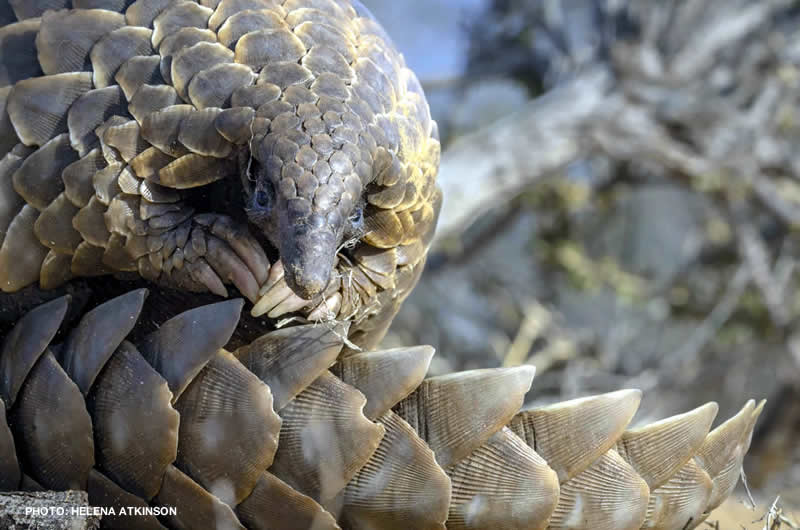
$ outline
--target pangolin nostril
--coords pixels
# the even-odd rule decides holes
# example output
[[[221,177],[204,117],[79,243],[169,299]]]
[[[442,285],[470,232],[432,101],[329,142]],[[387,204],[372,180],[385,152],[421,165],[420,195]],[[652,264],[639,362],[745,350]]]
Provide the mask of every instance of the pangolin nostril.
[[[320,272],[301,269],[296,269],[294,274],[290,274],[288,278],[291,288],[301,297],[308,300],[312,299],[323,292],[329,280],[330,272]]]

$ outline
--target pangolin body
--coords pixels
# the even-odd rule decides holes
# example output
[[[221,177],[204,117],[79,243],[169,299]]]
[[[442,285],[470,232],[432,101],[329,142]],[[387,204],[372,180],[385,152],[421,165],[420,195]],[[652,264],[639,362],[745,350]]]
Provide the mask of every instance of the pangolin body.
[[[15,308],[0,351],[0,489],[84,489],[97,506],[175,506],[178,514],[160,518],[114,516],[103,521],[108,528],[435,529],[573,528],[577,529],[694,528],[733,490],[761,406],[749,401],[738,415],[708,433],[717,409],[714,404],[644,427],[625,431],[639,403],[639,392],[630,390],[519,412],[533,375],[532,367],[467,372],[423,380],[433,350],[423,347],[355,354],[353,344],[369,349],[377,343],[422,270],[441,199],[435,181],[440,145],[421,88],[382,29],[356,0],[0,0],[0,137],[0,283],[3,313]],[[181,312],[147,298],[144,288],[115,297],[130,276],[187,291],[226,295],[231,284],[255,304],[252,313],[274,317],[297,312],[316,324],[286,327],[227,351],[225,347],[240,322],[243,301],[236,299]],[[88,282],[94,309],[86,313],[74,297],[58,297],[27,311],[22,301],[34,283],[45,289],[77,285],[78,279],[112,274],[121,287],[105,290]]]
[[[146,289],[128,292],[89,311],[57,341],[53,340],[70,303],[69,296],[55,299],[26,314],[4,338],[0,368],[0,489],[87,489],[92,505],[109,507],[154,506],[175,507],[177,513],[163,517],[106,517],[107,528],[330,529],[522,529],[564,528],[592,530],[695,529],[735,488],[761,405],[749,401],[737,415],[708,433],[718,407],[711,403],[684,414],[635,429],[626,429],[640,402],[640,391],[625,390],[523,411],[518,410],[533,379],[533,367],[478,370],[423,379],[433,352],[425,346],[339,356],[347,326],[301,325],[274,331],[232,352],[223,349],[239,320],[243,302],[241,298],[196,308],[162,323],[158,330],[129,342],[146,303]]]
[[[299,310],[308,318],[352,320],[355,343],[370,347],[378,341],[420,273],[441,202],[435,179],[439,155],[438,134],[420,85],[382,29],[359,2],[347,0],[134,0],[12,0],[0,8],[11,21],[0,30],[0,232],[0,289],[11,293],[35,282],[48,289],[75,278],[123,272],[183,290],[228,294],[225,284],[232,284],[255,304],[254,314],[274,317]]]

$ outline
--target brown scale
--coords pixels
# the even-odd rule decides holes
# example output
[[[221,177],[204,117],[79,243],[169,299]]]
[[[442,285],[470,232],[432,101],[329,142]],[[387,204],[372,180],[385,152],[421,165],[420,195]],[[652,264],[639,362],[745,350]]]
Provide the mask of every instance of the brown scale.
[[[71,297],[61,297],[27,311],[4,335],[0,354],[0,492],[21,489],[85,489],[93,506],[175,506],[178,515],[103,518],[106,528],[397,529],[680,529],[697,527],[734,490],[762,403],[748,402],[737,415],[710,431],[718,406],[712,402],[690,412],[636,428],[628,427],[642,396],[638,390],[626,390],[519,411],[534,376],[533,367],[478,370],[425,379],[434,349],[417,347],[341,355],[348,326],[299,325],[268,333],[232,352],[224,349],[240,320],[243,299],[200,306],[162,321],[154,331],[140,330],[163,309],[138,288],[76,315]]]

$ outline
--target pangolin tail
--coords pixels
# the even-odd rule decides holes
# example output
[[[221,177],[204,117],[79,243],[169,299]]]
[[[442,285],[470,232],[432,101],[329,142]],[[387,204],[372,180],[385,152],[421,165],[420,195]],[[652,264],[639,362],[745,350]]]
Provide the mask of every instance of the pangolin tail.
[[[640,402],[639,390],[626,390],[519,411],[535,375],[532,366],[471,371],[424,379],[434,350],[425,346],[341,355],[347,325],[320,324],[291,327],[269,333],[233,352],[224,349],[240,318],[243,301],[234,300],[198,307],[171,318],[149,334],[136,334],[137,321],[147,314],[147,290],[141,289],[116,297],[84,314],[75,325],[63,325],[70,297],[59,298],[28,311],[4,338],[0,358],[0,489],[86,490],[93,506],[160,506],[177,508],[172,515],[106,516],[103,524],[109,528],[398,529],[472,528],[683,529],[697,527],[734,489],[763,403],[748,402],[737,415],[709,432],[718,408],[715,403],[636,429],[627,428]]]

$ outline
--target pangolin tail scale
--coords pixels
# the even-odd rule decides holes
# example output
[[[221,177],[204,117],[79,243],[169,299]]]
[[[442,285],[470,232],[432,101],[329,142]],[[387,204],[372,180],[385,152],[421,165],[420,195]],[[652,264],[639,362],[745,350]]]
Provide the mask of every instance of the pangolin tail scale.
[[[308,324],[275,331],[231,352],[223,349],[239,321],[243,300],[232,300],[195,308],[162,323],[155,332],[137,336],[136,329],[148,292],[142,288],[113,299],[84,314],[75,325],[62,326],[70,297],[57,298],[25,314],[4,338],[0,362],[0,489],[84,489],[95,506],[175,506],[178,515],[163,518],[119,517],[105,520],[108,528],[419,529],[683,529],[697,527],[734,489],[762,405],[749,401],[738,414],[709,432],[718,408],[715,403],[643,427],[627,428],[640,402],[640,391],[626,390],[519,411],[534,375],[532,366],[471,371],[424,379],[433,351],[428,346],[341,355],[347,325]]]

